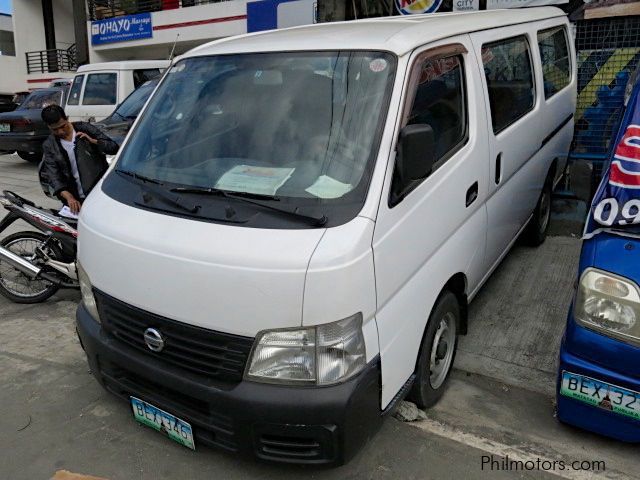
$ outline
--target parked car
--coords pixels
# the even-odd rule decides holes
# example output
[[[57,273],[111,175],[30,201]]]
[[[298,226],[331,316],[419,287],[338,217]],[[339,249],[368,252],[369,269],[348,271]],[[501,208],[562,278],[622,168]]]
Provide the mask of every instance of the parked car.
[[[563,422],[620,440],[634,442],[640,442],[640,143],[640,83],[632,76],[630,95],[622,121],[614,140],[609,165],[605,168],[603,177],[592,204],[587,223],[580,258],[576,293],[569,311],[566,329],[561,346],[557,390],[557,416]]]
[[[31,91],[19,91],[21,92],[16,92],[13,97],[13,101],[16,105],[16,107],[22,104],[27,97],[31,94]]]
[[[109,172],[83,205],[79,223],[78,269],[83,301],[77,312],[77,330],[94,376],[108,390],[128,401],[136,419],[186,446],[211,445],[273,461],[315,464],[340,464],[352,457],[406,394],[422,408],[434,405],[445,391],[459,336],[467,331],[467,306],[519,236],[534,246],[544,241],[549,223],[552,188],[562,174],[572,136],[577,82],[575,55],[567,18],[559,8],[546,7],[426,16],[322,24],[241,36],[201,46],[177,59],[161,81],[126,140]]]
[[[100,128],[111,138],[120,145],[124,140],[131,127],[150,96],[160,81],[156,79],[146,82],[131,93],[116,109],[111,115],[95,124]]]
[[[50,88],[57,88],[55,87],[68,89],[72,86],[73,79],[69,78],[58,78],[60,79],[55,79],[50,82],[48,86]]]
[[[16,151],[20,157],[33,163],[39,163],[42,156],[42,143],[48,136],[50,132],[47,126],[42,120],[40,116],[42,108],[47,105],[52,104],[64,105],[66,94],[66,90],[62,88],[46,88],[33,91],[18,108],[13,111],[0,114],[0,150],[12,152]]]
[[[18,107],[17,106],[13,101],[14,96],[12,95],[0,95],[0,113],[16,110],[14,109]]]
[[[72,121],[101,121],[112,113],[118,104],[124,100],[131,92],[149,80],[160,77],[162,73],[171,63],[167,60],[150,60],[148,61],[130,61],[99,63],[86,65],[79,67],[73,80],[66,108],[66,112]]]

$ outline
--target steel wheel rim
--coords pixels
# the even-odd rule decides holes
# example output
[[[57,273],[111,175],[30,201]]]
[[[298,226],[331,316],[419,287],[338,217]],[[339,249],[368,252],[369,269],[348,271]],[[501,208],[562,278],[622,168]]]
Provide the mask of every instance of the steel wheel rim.
[[[551,200],[550,202],[551,197],[550,193],[545,189],[542,194],[540,209],[540,218],[541,232],[546,231],[550,218],[551,204]]]
[[[432,388],[437,389],[445,382],[452,362],[455,348],[455,318],[452,312],[448,312],[440,319],[431,348],[430,369],[430,376],[429,380]]]
[[[24,274],[15,268],[0,260],[0,283],[3,287],[14,295],[24,298],[36,297],[44,293],[50,287],[50,283],[43,280],[31,280]],[[34,238],[27,237],[15,239],[3,246],[16,254],[30,261],[33,261],[36,247],[41,246],[43,242]],[[29,251],[26,247],[18,248],[21,243],[29,243],[33,244],[33,250]]]

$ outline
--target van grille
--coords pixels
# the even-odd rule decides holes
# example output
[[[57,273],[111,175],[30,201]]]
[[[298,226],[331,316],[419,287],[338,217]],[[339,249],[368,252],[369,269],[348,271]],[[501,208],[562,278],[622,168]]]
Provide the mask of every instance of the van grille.
[[[253,339],[214,331],[174,321],[129,305],[97,290],[94,291],[103,327],[112,336],[122,342],[148,355],[178,367],[200,375],[230,382],[237,382],[241,381],[247,359],[253,343]],[[162,334],[165,344],[161,352],[153,352],[145,344],[144,333],[147,328],[155,328]]]

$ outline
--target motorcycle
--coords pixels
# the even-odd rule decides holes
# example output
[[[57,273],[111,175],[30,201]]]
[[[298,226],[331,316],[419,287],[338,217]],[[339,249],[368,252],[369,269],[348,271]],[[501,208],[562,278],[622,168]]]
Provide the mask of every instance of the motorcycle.
[[[0,241],[0,294],[17,303],[37,303],[45,301],[61,288],[79,289],[76,265],[77,237],[77,220],[61,216],[55,210],[43,208],[11,191],[5,190],[0,198],[0,204],[9,212],[0,222],[0,234],[17,220],[23,220],[39,231],[22,231],[8,235]]]

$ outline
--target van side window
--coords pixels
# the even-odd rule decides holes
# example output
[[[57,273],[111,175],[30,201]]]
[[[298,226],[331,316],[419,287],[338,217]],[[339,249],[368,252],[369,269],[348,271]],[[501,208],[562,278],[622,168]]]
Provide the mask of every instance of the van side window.
[[[117,73],[97,73],[95,74],[89,74],[87,78],[82,104],[85,105],[115,105],[117,100]]]
[[[537,37],[543,69],[544,87],[545,99],[549,98],[569,84],[571,73],[570,69],[569,48],[567,42],[566,29],[561,26],[538,32]]]
[[[529,47],[525,35],[483,45],[482,52],[482,58],[487,85],[492,120],[493,132],[497,133],[503,130],[533,109],[535,98],[535,88]]]
[[[420,67],[420,74],[414,100],[407,121],[407,125],[418,124],[427,124],[432,127],[436,141],[436,160],[432,172],[441,166],[462,143],[466,136],[467,131],[466,124],[463,71],[461,55],[442,58],[425,60]]]
[[[154,68],[152,69],[139,69],[133,71],[134,89],[136,89],[143,84],[150,80],[152,80],[161,76],[162,72],[160,68]]]
[[[84,74],[75,76],[68,96],[67,105],[79,105],[81,91],[84,78]]]
[[[458,150],[463,146],[467,138],[467,124],[463,61],[459,54],[446,57],[428,58],[415,66],[412,75],[412,85],[415,85],[414,90],[409,93],[409,102],[413,98],[405,125],[429,125],[433,131],[434,145],[434,162],[429,173],[423,179],[403,181],[398,171],[394,172],[391,189],[391,204],[395,205],[426,178],[440,167]]]

